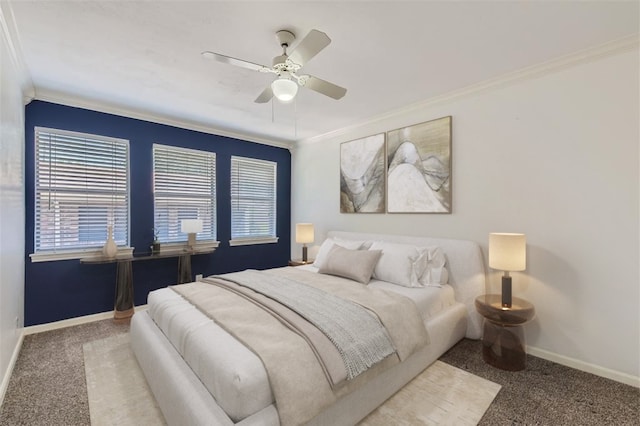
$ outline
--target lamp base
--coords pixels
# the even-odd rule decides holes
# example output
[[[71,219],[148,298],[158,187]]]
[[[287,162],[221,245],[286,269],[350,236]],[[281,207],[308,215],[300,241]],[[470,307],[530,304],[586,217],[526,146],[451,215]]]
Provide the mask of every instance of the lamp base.
[[[503,276],[502,279],[502,300],[501,300],[503,308],[511,308],[512,304],[512,281],[510,276]]]
[[[187,243],[189,251],[194,251],[196,243],[196,233],[188,233],[188,243]]]
[[[307,263],[308,257],[307,250],[307,246],[305,245],[303,245],[302,250],[302,261],[303,263]]]

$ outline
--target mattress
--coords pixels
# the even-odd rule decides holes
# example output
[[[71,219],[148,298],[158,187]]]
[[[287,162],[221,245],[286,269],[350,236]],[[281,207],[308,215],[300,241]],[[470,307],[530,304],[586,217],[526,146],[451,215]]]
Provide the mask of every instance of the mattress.
[[[258,356],[244,346],[218,325],[171,289],[167,288],[151,292],[148,297],[149,315],[218,403],[235,423],[273,404],[274,400],[264,366]],[[449,307],[456,305],[453,287],[446,285],[442,287],[407,288],[384,282],[373,280],[369,285],[373,287],[398,293],[410,298],[415,302],[425,322]],[[300,267],[312,271],[316,268],[309,266]]]

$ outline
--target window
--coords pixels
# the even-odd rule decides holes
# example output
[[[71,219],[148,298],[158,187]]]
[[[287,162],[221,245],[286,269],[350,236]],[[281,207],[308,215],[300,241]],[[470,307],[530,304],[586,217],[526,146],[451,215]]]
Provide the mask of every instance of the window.
[[[187,235],[181,232],[181,220],[186,219],[200,219],[203,223],[203,230],[196,235],[198,240],[216,240],[216,153],[163,145],[153,144],[154,200],[154,226],[160,242],[165,243],[175,243],[187,241]]]
[[[114,237],[118,246],[129,246],[129,142],[125,140],[53,129],[35,127],[35,196],[34,249],[33,261],[53,260],[77,258],[100,249],[107,239],[107,227],[112,224]]]
[[[275,162],[240,157],[232,156],[231,161],[231,234],[232,238],[231,245],[236,245],[277,242],[276,231],[276,188],[277,166]]]

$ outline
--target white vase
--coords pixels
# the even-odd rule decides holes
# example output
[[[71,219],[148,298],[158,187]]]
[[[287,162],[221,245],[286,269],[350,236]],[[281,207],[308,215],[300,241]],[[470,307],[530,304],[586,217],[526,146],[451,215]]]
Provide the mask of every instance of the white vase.
[[[108,236],[102,250],[105,257],[110,258],[115,257],[118,251],[117,245],[113,238],[112,226],[108,226]]]

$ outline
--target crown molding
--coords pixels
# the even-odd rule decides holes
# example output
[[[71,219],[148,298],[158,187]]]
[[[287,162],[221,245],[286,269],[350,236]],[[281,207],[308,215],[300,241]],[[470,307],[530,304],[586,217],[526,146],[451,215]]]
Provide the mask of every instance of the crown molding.
[[[12,8],[9,2],[0,2],[0,28],[7,43],[11,61],[15,67],[19,77],[19,82],[23,97],[24,104],[28,104],[33,99],[35,91],[32,79],[24,60],[22,52],[20,40]]]
[[[385,121],[402,117],[419,111],[498,89],[560,71],[569,68],[633,50],[638,51],[640,44],[640,34],[636,33],[631,35],[569,54],[555,59],[518,70],[459,89],[412,104],[396,110],[390,111],[336,130],[319,135],[297,141],[296,145],[315,143],[338,139],[350,139],[360,136],[361,129],[367,126],[377,126],[382,128]]]
[[[230,131],[199,123],[186,120],[181,120],[170,117],[135,109],[112,105],[101,102],[92,101],[84,98],[45,89],[37,89],[35,93],[34,99],[75,107],[121,116],[127,117],[190,130],[257,143],[281,148],[290,149],[293,143],[282,140],[271,139],[252,134]]]

